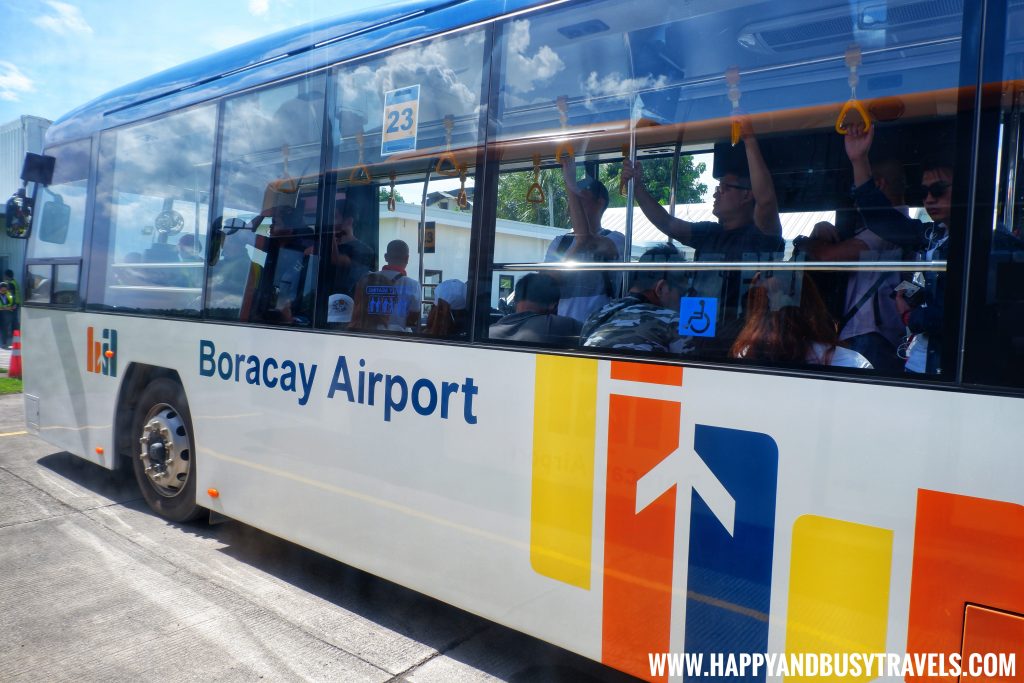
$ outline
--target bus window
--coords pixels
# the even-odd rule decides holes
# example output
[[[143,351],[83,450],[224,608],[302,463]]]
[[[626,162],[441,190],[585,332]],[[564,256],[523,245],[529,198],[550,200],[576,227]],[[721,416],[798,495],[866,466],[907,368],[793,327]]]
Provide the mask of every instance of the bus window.
[[[89,140],[82,140],[47,150],[48,155],[55,157],[54,176],[52,184],[48,186],[40,186],[36,200],[35,220],[37,228],[28,244],[26,257],[29,261],[56,258],[81,258],[82,252],[91,145]]]
[[[467,284],[476,159],[478,153],[484,58],[484,33],[476,30],[420,43],[360,62],[343,65],[333,73],[334,107],[330,122],[334,146],[331,167],[336,178],[333,210],[324,214],[331,222],[324,266],[323,325],[331,329],[422,334],[450,338],[468,338]],[[449,285],[425,286],[427,273],[439,273]]]
[[[89,306],[134,311],[197,315],[201,307],[203,260],[200,255],[206,244],[216,118],[216,107],[204,106],[127,128],[106,132],[101,138],[100,197],[105,199],[97,213],[94,239],[106,262],[92,270]]]
[[[206,309],[208,318],[290,325],[310,325],[313,317],[317,271],[318,234],[316,228],[322,148],[325,76],[314,75],[232,98],[224,103],[223,137],[218,188],[219,203],[212,247],[209,253]]]
[[[951,6],[921,22],[908,9],[912,2],[889,2],[887,12],[840,2],[814,5],[749,0],[709,13],[695,13],[691,6],[601,1],[547,9],[503,23],[496,51],[501,69],[495,129],[510,187],[514,173],[521,173],[539,200],[563,151],[571,144],[580,166],[623,163],[624,174],[604,176],[631,181],[635,204],[614,221],[616,187],[605,187],[611,197],[601,228],[620,233],[630,261],[669,239],[684,260],[668,269],[688,271],[676,313],[693,342],[684,358],[792,365],[854,365],[890,375],[951,373],[949,364],[923,362],[923,336],[913,346],[903,316],[920,301],[909,296],[950,259],[943,236],[953,211],[943,212],[920,188],[948,189],[959,151],[954,147],[962,12]],[[519,276],[501,266],[526,259],[501,257],[503,225],[496,226],[492,299],[497,306],[502,283]],[[828,262],[835,271],[775,278],[789,259]],[[942,321],[932,338],[934,352],[958,319],[933,298],[929,313]],[[688,154],[702,155],[708,174],[679,172]],[[707,328],[686,323],[714,316]],[[557,197],[548,216],[557,216]],[[675,179],[666,167],[677,164]]]
[[[1024,7],[1007,7],[1006,42],[999,112],[998,165],[999,170],[992,223],[979,225],[975,229],[989,232],[980,243],[989,243],[984,259],[978,262],[980,272],[971,281],[981,292],[975,299],[980,305],[968,327],[968,354],[966,375],[972,382],[1024,388],[1024,181],[1021,177],[1024,167],[1024,51],[1021,44],[1019,27],[1024,18]]]
[[[25,301],[40,304],[79,306],[79,268],[82,257],[90,161],[91,141],[82,140],[47,149],[47,153],[55,158],[54,174],[51,185],[38,187],[35,202],[34,227],[26,249],[26,260],[29,275],[25,289]],[[61,276],[57,298],[53,296],[53,274],[56,267]],[[67,277],[74,270],[74,278]]]

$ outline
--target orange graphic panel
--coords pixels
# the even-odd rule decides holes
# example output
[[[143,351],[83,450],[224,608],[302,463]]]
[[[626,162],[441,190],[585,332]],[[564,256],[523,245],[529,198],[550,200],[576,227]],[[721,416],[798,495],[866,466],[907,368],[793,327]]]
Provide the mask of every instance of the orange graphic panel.
[[[918,493],[917,511],[907,647],[908,653],[960,653],[964,632],[965,611],[968,603],[1019,613],[1024,611],[1024,506],[1010,503],[932,491],[921,489]],[[940,680],[955,681],[952,676],[943,678],[929,677],[928,682]]]
[[[1011,677],[1005,670],[1000,673],[998,667],[998,659],[993,660],[993,655],[1001,656],[1005,659],[1013,658],[1015,674],[1020,666],[1024,666],[1024,616],[1006,613],[971,605],[966,609],[962,656],[962,661],[965,666],[961,681],[983,680],[995,683],[1008,683],[1021,680],[1015,675]],[[974,666],[980,664],[982,668],[979,675],[969,676],[971,659],[975,659]],[[985,664],[992,668],[985,672]]]
[[[641,363],[617,361],[611,361],[611,378],[615,380],[633,381],[654,384],[660,384],[672,386],[682,386],[683,368],[679,366],[664,366]]]
[[[639,479],[677,448],[680,419],[680,404],[673,402],[614,395],[610,398],[604,576],[602,662],[644,678],[650,677],[647,652],[668,652],[671,617],[674,525],[676,490],[672,487],[640,513],[636,513],[636,486]]]

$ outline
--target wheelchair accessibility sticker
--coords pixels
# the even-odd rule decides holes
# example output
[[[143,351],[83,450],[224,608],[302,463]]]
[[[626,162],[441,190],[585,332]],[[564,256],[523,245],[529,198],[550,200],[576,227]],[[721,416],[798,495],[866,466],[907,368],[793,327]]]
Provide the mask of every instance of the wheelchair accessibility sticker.
[[[717,298],[693,297],[685,297],[680,300],[680,310],[679,333],[683,335],[688,335],[698,337],[714,337],[716,334]]]

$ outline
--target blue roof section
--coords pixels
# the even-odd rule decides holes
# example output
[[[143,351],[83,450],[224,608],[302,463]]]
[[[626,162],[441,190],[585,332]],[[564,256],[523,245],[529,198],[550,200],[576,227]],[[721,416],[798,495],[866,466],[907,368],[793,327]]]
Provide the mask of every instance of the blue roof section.
[[[347,14],[278,32],[172,68],[114,90],[62,116],[49,128],[47,145],[79,138],[100,130],[222,95],[235,90],[325,66],[367,52],[418,39],[542,3],[542,0],[399,0],[359,12]],[[191,96],[166,100],[170,96],[191,92]],[[145,104],[161,100],[159,106],[148,108]]]

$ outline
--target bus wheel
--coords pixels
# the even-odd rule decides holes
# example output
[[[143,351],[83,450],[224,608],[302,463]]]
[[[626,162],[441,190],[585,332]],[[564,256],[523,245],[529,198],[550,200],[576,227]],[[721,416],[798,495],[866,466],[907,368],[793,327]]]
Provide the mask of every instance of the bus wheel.
[[[144,498],[153,511],[163,518],[177,522],[189,521],[200,517],[205,511],[196,504],[196,481],[192,424],[184,391],[180,384],[168,378],[158,378],[147,385],[139,398],[134,416],[132,437],[134,445],[133,469]]]

